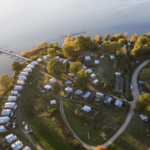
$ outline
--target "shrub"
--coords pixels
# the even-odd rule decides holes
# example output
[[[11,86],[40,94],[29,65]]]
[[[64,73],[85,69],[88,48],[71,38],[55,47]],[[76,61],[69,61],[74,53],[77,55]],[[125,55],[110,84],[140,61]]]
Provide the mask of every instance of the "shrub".
[[[22,52],[21,55],[22,56],[30,57],[32,55],[38,50],[40,49],[36,48],[33,48],[35,49],[32,49],[28,51]]]
[[[47,71],[47,70],[46,66],[43,66],[43,69],[46,73]]]
[[[48,75],[47,74],[46,79],[51,79],[51,77],[52,76]]]
[[[54,108],[50,111],[50,115],[54,115],[58,113],[60,111],[56,108]]]
[[[117,69],[118,61],[116,59],[113,64],[113,68],[116,69]]]
[[[78,56],[77,61],[84,62],[84,57],[85,56],[82,55]]]

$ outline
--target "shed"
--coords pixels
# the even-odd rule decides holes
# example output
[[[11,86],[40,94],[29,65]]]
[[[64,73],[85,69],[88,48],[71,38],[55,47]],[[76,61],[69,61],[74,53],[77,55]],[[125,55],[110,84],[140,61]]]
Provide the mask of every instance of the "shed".
[[[85,61],[91,61],[91,57],[89,56],[85,56]]]
[[[22,80],[18,80],[17,83],[19,85],[24,85],[26,83]]]
[[[75,94],[79,96],[84,92],[81,90],[76,90],[75,93]]]
[[[28,72],[22,72],[21,71],[20,76],[28,76]]]
[[[99,60],[95,60],[95,64],[99,64],[101,62]]]
[[[32,72],[32,69],[30,68],[26,68],[24,69],[23,70],[23,71],[30,72]]]
[[[120,108],[122,106],[123,102],[119,100],[116,100],[115,105],[116,106]]]
[[[15,105],[15,103],[13,102],[7,102],[4,104],[4,108],[8,108],[13,109]]]
[[[11,94],[14,95],[18,95],[18,91],[13,91],[12,89]]]
[[[84,91],[81,95],[83,98],[87,99],[91,94],[92,93],[88,91]]]
[[[67,84],[65,85],[72,84],[72,81],[69,80],[64,83]]]
[[[82,69],[85,70],[88,68],[85,66],[83,66]]]
[[[25,76],[21,76],[20,75],[19,80],[27,80],[27,77]]]
[[[31,64],[33,65],[37,65],[39,63],[36,61],[32,61]]]
[[[0,126],[0,133],[4,133],[6,130],[5,126]]]
[[[23,87],[21,86],[15,86],[14,89],[15,90],[19,91],[23,89]]]
[[[121,72],[116,72],[114,73],[116,76],[120,76],[121,74]]]
[[[73,89],[70,87],[66,87],[65,90],[68,94],[69,93],[73,92]]]
[[[28,63],[27,68],[32,68],[33,70],[34,66],[35,65],[30,64],[29,65]]]
[[[11,109],[3,109],[1,113],[2,116],[9,116],[11,113]]]
[[[139,84],[144,84],[144,82],[143,81],[139,81]]]
[[[96,92],[96,95],[94,95],[98,98],[103,98],[104,96],[104,94],[99,92]]]
[[[115,60],[115,56],[114,55],[110,55],[110,60]]]
[[[63,59],[63,63],[67,63],[68,59]]]
[[[47,57],[48,56],[43,56],[43,60],[44,58],[46,61]]]
[[[100,59],[103,59],[104,57],[104,55],[100,56]]]
[[[47,84],[48,85],[44,86],[44,88],[50,90],[48,89],[53,89],[51,88],[53,87]]]
[[[60,57],[59,56],[55,56],[55,59],[59,59]]]
[[[68,76],[70,77],[74,77],[74,74],[73,73],[69,73]]]
[[[104,101],[104,103],[109,104],[110,104],[113,99],[111,97],[107,96],[105,96]]]
[[[17,97],[15,96],[9,96],[8,99],[9,103],[11,101],[16,101],[17,99]]]
[[[3,116],[5,117],[0,117],[0,124],[5,124],[11,119],[7,116]]]
[[[57,103],[56,100],[52,100],[51,99],[50,104],[56,104]]]
[[[72,61],[68,61],[69,63],[70,66],[72,63]]]
[[[17,140],[17,136],[12,134],[10,134],[5,137],[7,143],[9,144]]]
[[[31,150],[31,147],[30,149],[27,145],[26,147],[21,150]]]
[[[148,121],[148,117],[142,114],[138,116],[143,120],[141,121]]]
[[[94,72],[90,69],[87,69],[88,73],[92,74],[90,73]]]
[[[37,59],[37,62],[42,62],[42,59],[38,58],[40,59]]]
[[[128,43],[128,47],[129,46],[132,44]]]
[[[94,73],[92,74],[91,75],[92,78],[96,77],[96,74]]]
[[[127,47],[125,44],[124,47]]]
[[[56,82],[56,79],[54,78],[52,78],[49,80],[52,84]]]
[[[11,144],[11,148],[14,150],[20,150],[23,146],[22,142],[18,140],[19,141],[14,142],[16,143]]]
[[[91,111],[92,110],[90,106],[86,105],[82,108],[81,109],[81,110],[87,113]]]
[[[93,81],[93,84],[97,84],[99,81],[100,80],[96,79]]]

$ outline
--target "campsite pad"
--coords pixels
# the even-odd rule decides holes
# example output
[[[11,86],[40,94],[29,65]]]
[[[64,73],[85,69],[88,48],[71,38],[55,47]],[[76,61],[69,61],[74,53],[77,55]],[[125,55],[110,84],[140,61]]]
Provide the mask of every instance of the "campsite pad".
[[[107,135],[103,132],[102,132],[99,134],[103,137],[105,137]]]

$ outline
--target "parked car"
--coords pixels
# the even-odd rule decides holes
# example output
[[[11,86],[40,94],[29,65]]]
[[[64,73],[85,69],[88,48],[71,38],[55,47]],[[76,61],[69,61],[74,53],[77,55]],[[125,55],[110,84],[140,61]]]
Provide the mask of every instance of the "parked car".
[[[17,123],[13,122],[13,128],[16,128],[16,124]]]
[[[130,82],[130,88],[132,91],[133,87],[132,82]]]

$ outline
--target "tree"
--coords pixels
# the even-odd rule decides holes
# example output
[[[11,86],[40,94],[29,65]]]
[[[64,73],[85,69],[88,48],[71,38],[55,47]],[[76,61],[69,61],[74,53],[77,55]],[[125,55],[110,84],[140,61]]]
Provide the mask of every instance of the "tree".
[[[99,44],[100,44],[100,43],[102,40],[102,36],[100,35],[95,36],[93,39],[95,39],[95,42]]]
[[[131,42],[135,43],[136,42],[138,38],[137,34],[133,34],[131,38]]]
[[[55,94],[59,94],[57,93],[60,92],[61,88],[59,83],[57,82],[55,82],[52,86],[52,90]]]
[[[47,68],[48,72],[48,73],[53,74],[55,76],[61,76],[62,74],[65,70],[65,64],[64,66],[63,62],[60,61],[54,58],[52,59],[48,62]]]
[[[111,48],[111,52],[117,53],[115,52],[118,51],[121,49],[121,45],[117,42],[111,42],[110,44]]]
[[[141,36],[143,37],[138,38],[137,42],[141,42],[142,44],[146,44],[150,41],[149,40],[146,36]]]
[[[55,57],[57,54],[56,50],[53,48],[49,48],[48,50],[48,54],[53,57]]]
[[[123,37],[122,33],[118,33],[120,34],[115,34],[114,37],[115,37],[117,41],[121,38],[123,38]]]
[[[129,36],[128,32],[125,32],[123,36],[126,41],[129,37]]]
[[[127,51],[125,47],[123,47],[118,51],[116,53],[117,56],[121,57],[125,55]]]
[[[105,41],[108,41],[110,37],[110,35],[111,34],[107,33],[104,38],[105,38]]]
[[[63,53],[64,52],[65,57],[73,57],[74,55],[74,47],[70,45],[64,45],[62,48]]]
[[[67,35],[67,36],[64,41],[64,43],[70,43],[75,40],[71,35]]]
[[[73,62],[70,67],[70,71],[75,74],[77,74],[78,71],[82,68],[83,64],[80,62]]]
[[[110,53],[112,49],[111,48],[110,42],[103,42],[101,48],[104,53]]]
[[[2,76],[0,78],[0,85],[1,85],[3,90],[8,90],[12,84],[12,77],[6,74],[2,74]]]
[[[12,63],[12,70],[17,72],[21,70],[22,68],[22,64],[19,63],[21,62],[15,61]]]
[[[150,40],[150,31],[147,35],[147,36]]]
[[[47,48],[48,44],[47,42],[41,42],[43,43],[39,43],[37,47],[38,48],[42,49],[43,48]]]
[[[53,48],[57,49],[58,47],[58,43],[57,42],[53,42]]]
[[[102,145],[99,146],[94,149],[95,150],[107,150],[107,148]]]
[[[87,70],[85,71],[82,69],[77,72],[77,77],[76,82],[75,82],[77,86],[83,90],[84,90],[88,82],[90,82],[90,77],[91,79],[90,75]]]
[[[89,41],[88,44],[88,50],[93,50],[95,45],[93,41]]]
[[[122,38],[121,37],[118,41],[118,42],[122,47],[125,43],[125,40]]]
[[[111,36],[110,41],[112,42],[117,41],[117,40],[115,36]]]

